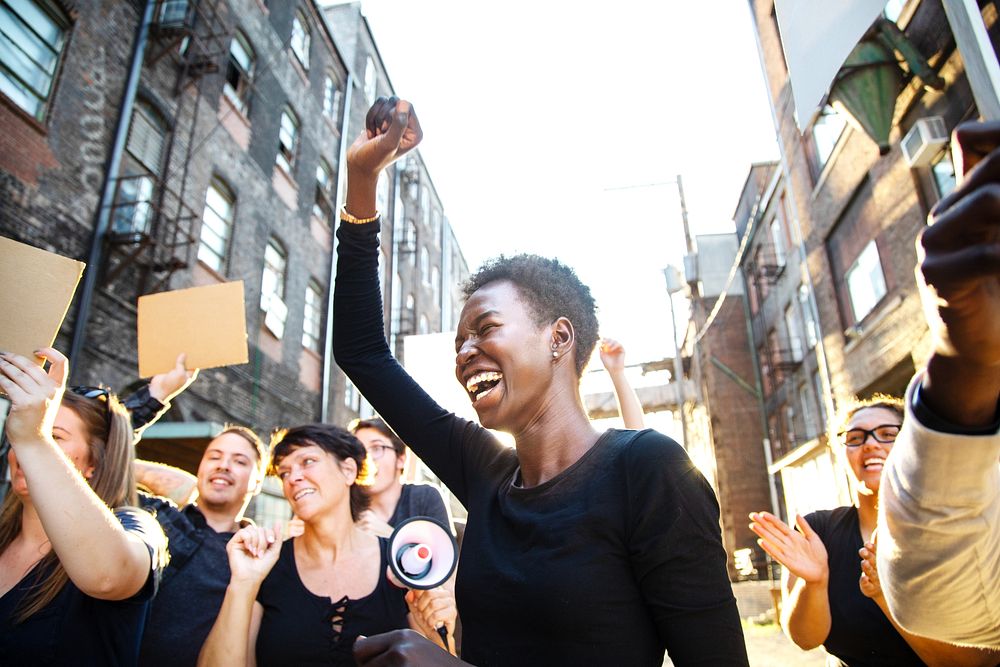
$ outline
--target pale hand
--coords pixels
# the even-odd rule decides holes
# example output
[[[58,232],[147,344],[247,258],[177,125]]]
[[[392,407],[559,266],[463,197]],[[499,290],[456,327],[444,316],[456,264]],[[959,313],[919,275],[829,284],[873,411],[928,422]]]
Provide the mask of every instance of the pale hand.
[[[447,628],[449,637],[453,635],[457,613],[457,607],[453,594],[443,587],[438,587],[430,590],[420,590],[412,589],[406,593],[405,599],[410,610],[409,619],[412,627],[443,648],[440,635],[437,630],[443,626]]]
[[[238,530],[226,546],[231,573],[231,580],[258,584],[262,582],[277,561],[282,543],[274,529],[267,529],[254,526],[248,526]]]
[[[861,558],[861,567],[862,573],[859,580],[859,586],[862,593],[867,597],[878,603],[881,601],[883,596],[878,575],[876,563],[876,548],[875,544],[870,542],[865,544],[863,548],[858,551]]]
[[[197,378],[198,368],[191,371],[186,369],[186,353],[181,353],[177,358],[174,368],[168,372],[152,376],[149,385],[149,391],[151,396],[162,403],[167,403],[174,397],[184,391]]]
[[[68,359],[54,348],[43,348],[36,352],[38,357],[46,359],[51,363],[47,373],[34,362],[20,355],[4,353],[0,356],[0,387],[7,395],[11,403],[4,427],[9,441],[16,449],[19,444],[51,440],[53,424],[61,402],[68,374]]]
[[[803,517],[797,516],[798,531],[792,529],[777,517],[767,512],[750,513],[751,522],[750,529],[761,538],[757,541],[763,549],[796,576],[808,583],[821,583],[828,580],[829,572],[827,551],[821,540]]]
[[[364,531],[376,536],[388,538],[393,533],[393,528],[379,517],[372,510],[368,509],[363,511],[359,516],[356,522],[357,527]]]
[[[605,369],[609,372],[624,370],[625,364],[625,350],[621,343],[616,340],[608,338],[603,338],[600,343],[600,358]]]

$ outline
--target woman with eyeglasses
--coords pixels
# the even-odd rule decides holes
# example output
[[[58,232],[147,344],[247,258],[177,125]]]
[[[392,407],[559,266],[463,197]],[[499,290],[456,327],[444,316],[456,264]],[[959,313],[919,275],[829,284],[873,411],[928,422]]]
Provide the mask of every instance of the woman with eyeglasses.
[[[12,487],[0,508],[0,663],[14,665],[136,665],[144,621],[165,557],[165,538],[155,519],[135,506],[132,431],[129,415],[117,399],[103,388],[77,388],[66,392],[67,359],[54,349],[46,348],[35,353],[52,364],[46,373],[35,360],[12,354],[0,353],[0,387],[12,403],[4,427],[12,449],[7,453]]]
[[[364,446],[370,459],[375,463],[376,468],[373,483],[364,490],[370,501],[370,507],[361,513],[358,523],[360,527],[378,536],[388,537],[399,523],[413,516],[425,516],[435,519],[451,531],[452,527],[451,517],[439,491],[435,486],[427,484],[403,483],[402,477],[406,462],[407,448],[404,442],[379,418],[352,421],[348,428]]]
[[[875,565],[877,501],[883,467],[902,424],[904,412],[901,399],[879,394],[868,400],[855,402],[846,412],[843,427],[836,436],[854,481],[855,504],[796,517],[797,531],[769,512],[751,513],[751,530],[759,536],[758,544],[782,565],[785,594],[781,622],[783,630],[798,646],[806,650],[822,645],[831,656],[828,665],[887,667],[917,665],[984,665],[985,654],[975,649],[966,649],[906,633],[891,617],[881,592]]]

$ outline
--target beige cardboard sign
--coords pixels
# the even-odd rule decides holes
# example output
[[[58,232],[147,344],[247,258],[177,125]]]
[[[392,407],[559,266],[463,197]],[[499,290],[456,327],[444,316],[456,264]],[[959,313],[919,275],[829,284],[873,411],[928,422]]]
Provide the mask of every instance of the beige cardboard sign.
[[[0,350],[17,353],[42,363],[33,354],[34,350],[52,345],[64,319],[85,266],[83,262],[77,261],[0,236]]]
[[[175,366],[177,356],[182,352],[187,354],[186,365],[188,369],[214,367],[247,363],[248,355],[243,281],[178,290],[143,296],[138,299],[138,356],[140,377],[148,377],[169,371]]]

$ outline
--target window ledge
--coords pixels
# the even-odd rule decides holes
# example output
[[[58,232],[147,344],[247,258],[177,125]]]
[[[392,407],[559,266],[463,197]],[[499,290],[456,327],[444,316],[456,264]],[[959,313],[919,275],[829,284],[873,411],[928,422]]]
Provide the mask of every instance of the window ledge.
[[[2,93],[0,93],[0,103],[7,107],[12,111],[33,130],[43,137],[48,136],[48,129],[44,123],[33,116],[23,109],[12,100]]]
[[[844,347],[844,353],[848,354],[860,344],[890,314],[901,306],[905,300],[904,296],[900,294],[893,298],[884,297],[860,323],[847,329],[843,332],[847,342]]]
[[[306,87],[310,84],[308,72],[299,60],[293,50],[289,46],[288,52],[293,68],[299,75]]]

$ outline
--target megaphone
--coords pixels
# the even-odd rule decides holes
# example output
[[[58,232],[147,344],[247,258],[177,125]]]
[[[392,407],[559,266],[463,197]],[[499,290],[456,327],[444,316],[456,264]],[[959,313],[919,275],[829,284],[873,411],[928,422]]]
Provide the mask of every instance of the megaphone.
[[[436,519],[419,516],[409,518],[398,525],[390,536],[388,543],[388,560],[390,569],[398,584],[408,588],[425,590],[439,586],[449,579],[457,564],[457,543],[450,531]]]

